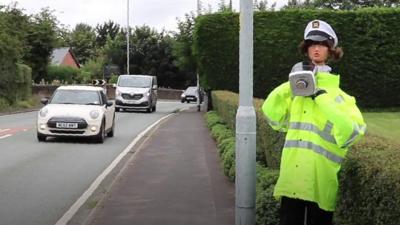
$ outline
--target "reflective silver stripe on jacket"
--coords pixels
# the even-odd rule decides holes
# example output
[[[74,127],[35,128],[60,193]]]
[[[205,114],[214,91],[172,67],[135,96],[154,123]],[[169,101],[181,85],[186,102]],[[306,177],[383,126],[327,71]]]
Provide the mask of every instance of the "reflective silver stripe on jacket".
[[[286,132],[285,128],[287,127],[286,124],[287,124],[287,120],[285,118],[285,122],[282,123],[272,120],[267,116],[265,116],[268,122],[271,126],[280,127],[282,128],[278,129],[283,132]]]
[[[365,133],[366,127],[367,126],[357,126],[359,125],[355,123],[353,126],[353,131],[348,140],[346,141],[342,147],[342,148],[346,148],[347,147],[354,142],[357,137],[362,133]]]
[[[331,143],[336,144],[336,141],[333,135],[331,135],[331,131],[333,127],[333,125],[329,120],[322,131],[316,126],[315,125],[310,123],[296,122],[291,122],[290,125],[290,129],[301,130],[309,131],[317,134],[323,139]]]
[[[284,145],[284,148],[301,148],[309,150],[311,150],[316,153],[319,154],[332,161],[339,164],[344,160],[344,158],[336,155],[320,146],[308,141],[292,140],[287,140]]]

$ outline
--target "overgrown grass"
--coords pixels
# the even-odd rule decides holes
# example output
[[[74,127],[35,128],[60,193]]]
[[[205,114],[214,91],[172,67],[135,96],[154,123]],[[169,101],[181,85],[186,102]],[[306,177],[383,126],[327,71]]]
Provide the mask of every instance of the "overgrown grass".
[[[393,141],[400,143],[400,138],[399,140],[400,134],[400,111],[396,112],[369,112],[363,113],[365,121],[366,121],[367,125],[367,133],[371,134],[385,138],[387,138]]]
[[[32,96],[28,99],[23,101],[20,101],[12,105],[10,105],[5,101],[1,101],[1,98],[0,101],[0,113],[9,113],[27,109],[35,109],[40,107],[41,106],[40,99],[38,96]]]

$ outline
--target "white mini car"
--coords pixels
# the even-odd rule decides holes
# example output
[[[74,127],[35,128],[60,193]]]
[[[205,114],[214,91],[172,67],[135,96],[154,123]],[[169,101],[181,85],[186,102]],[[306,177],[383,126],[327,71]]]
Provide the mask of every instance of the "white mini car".
[[[60,86],[54,93],[50,100],[47,98],[41,99],[42,103],[46,105],[39,111],[37,119],[37,137],[39,142],[45,141],[48,136],[58,137],[61,136],[69,136],[92,137],[97,143],[103,143],[105,136],[113,137],[115,126],[115,106],[112,101],[108,101],[103,88],[90,86]]]

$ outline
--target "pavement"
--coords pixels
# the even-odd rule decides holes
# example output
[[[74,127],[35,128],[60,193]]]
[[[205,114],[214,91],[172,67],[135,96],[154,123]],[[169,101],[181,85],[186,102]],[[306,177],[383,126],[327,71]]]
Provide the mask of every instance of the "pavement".
[[[234,184],[225,177],[222,172],[215,142],[211,137],[204,118],[204,112],[197,112],[196,106],[187,110],[180,112],[163,122],[147,136],[140,146],[136,146],[136,154],[127,161],[110,187],[85,220],[84,225],[203,225],[231,225],[235,223],[234,212],[234,199],[235,193]]]

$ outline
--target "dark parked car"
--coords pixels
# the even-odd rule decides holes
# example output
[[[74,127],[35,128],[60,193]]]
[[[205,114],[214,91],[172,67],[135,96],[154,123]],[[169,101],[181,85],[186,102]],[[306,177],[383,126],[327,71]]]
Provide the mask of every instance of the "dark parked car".
[[[186,102],[188,103],[193,102],[197,102],[197,98],[198,98],[200,92],[200,103],[202,103],[204,98],[204,92],[200,86],[200,91],[198,91],[197,86],[190,86],[182,93],[181,97],[181,101],[182,103]]]

